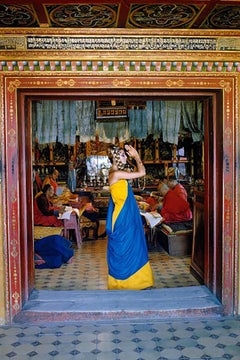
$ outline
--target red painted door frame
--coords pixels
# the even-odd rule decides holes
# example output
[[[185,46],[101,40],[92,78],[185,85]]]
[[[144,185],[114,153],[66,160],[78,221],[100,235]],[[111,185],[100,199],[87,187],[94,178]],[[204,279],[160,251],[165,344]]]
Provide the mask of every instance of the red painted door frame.
[[[34,77],[6,78],[5,96],[6,100],[6,145],[5,149],[6,159],[6,186],[5,199],[7,203],[6,219],[8,224],[7,240],[8,244],[7,254],[8,260],[8,300],[9,310],[8,319],[10,323],[14,317],[21,309],[23,304],[27,299],[33,285],[32,240],[32,191],[30,187],[32,174],[31,141],[31,121],[29,113],[30,99],[33,94],[49,96],[66,96],[74,98],[96,98],[104,94],[112,96],[136,96],[140,94],[154,98],[167,95],[166,84],[171,80],[171,76],[154,78],[154,82],[149,84],[143,92],[142,85],[145,79],[138,77],[131,80],[133,85],[129,86],[129,81],[124,82],[122,77],[113,81],[110,77],[91,79],[91,85],[86,78],[77,77],[68,82],[68,79],[54,77],[48,78],[40,77],[39,82]],[[235,190],[232,186],[225,189],[221,184],[229,182],[233,184],[234,153],[233,149],[235,141],[234,129],[236,120],[234,110],[235,106],[234,91],[235,82],[233,77],[226,82],[220,77],[207,77],[207,90],[202,75],[199,79],[188,77],[184,78],[185,84],[184,90],[180,84],[175,83],[168,95],[175,96],[190,94],[194,96],[200,96],[212,98],[212,108],[208,108],[212,115],[212,123],[208,125],[209,138],[206,142],[210,148],[211,165],[208,161],[207,174],[207,203],[208,215],[212,217],[213,223],[207,227],[208,251],[205,255],[205,265],[211,263],[206,272],[206,283],[217,296],[222,299],[227,314],[231,314],[235,311],[234,303],[236,284],[233,279],[236,247],[234,233],[234,214],[234,208]],[[230,246],[231,252],[223,253],[223,259],[219,258],[220,249],[222,251],[224,246]],[[219,223],[219,216],[226,212],[228,216],[224,224]],[[225,128],[230,129],[227,133],[227,142],[223,134]],[[220,264],[222,277],[218,277]],[[13,246],[15,247],[14,260],[12,254]],[[223,101],[223,106],[219,106],[219,99]],[[212,206],[210,200],[211,196],[213,200]],[[16,243],[10,240],[16,238]],[[225,244],[221,245],[224,238]],[[11,193],[14,188],[14,194]]]
[[[208,94],[199,92],[195,93],[183,91],[179,93],[177,99],[188,99],[194,98],[195,100],[199,99],[203,101],[204,105],[205,131],[205,162],[204,160],[206,187],[208,195],[205,200],[205,219],[204,270],[204,283],[221,301],[222,288],[221,265],[222,255],[221,257],[222,237],[220,231],[222,229],[221,216],[221,201],[216,214],[218,221],[214,221],[215,217],[213,197],[216,196],[216,199],[221,199],[220,194],[216,195],[216,191],[212,189],[221,188],[222,181],[221,177],[222,169],[222,165],[220,161],[216,172],[220,175],[216,178],[214,175],[214,169],[212,165],[216,162],[216,158],[221,158],[222,152],[218,145],[222,146],[221,141],[216,142],[216,139],[221,139],[222,135],[218,133],[222,128],[222,121],[216,105],[221,99],[221,94],[209,93]],[[31,120],[29,115],[31,107],[31,99],[35,98],[32,93],[30,97],[26,96],[25,103],[27,102],[29,111],[23,118],[29,120],[29,126],[25,122],[24,129],[30,128]],[[164,100],[177,98],[175,93],[171,94],[171,90],[164,94]],[[66,98],[66,94],[56,94],[53,89],[52,94],[53,98],[57,95],[57,99]],[[37,93],[37,99],[49,99],[49,95]],[[151,93],[141,95],[141,97],[152,99],[153,94]],[[31,290],[34,285],[33,276],[30,276],[29,282]],[[33,265],[29,263],[28,272],[32,275],[31,266]],[[102,90],[101,97],[107,96]],[[27,143],[27,149],[30,151],[30,144]],[[217,238],[219,242],[219,246],[217,246]],[[128,95],[132,96],[131,91]],[[124,99],[125,94],[121,95]],[[216,179],[217,184],[213,183]],[[135,92],[135,98],[138,98]],[[215,124],[218,118],[218,124]],[[214,126],[217,130],[214,132]],[[29,137],[26,138],[27,142]],[[24,104],[24,101],[20,103]],[[29,158],[29,155],[25,157]]]

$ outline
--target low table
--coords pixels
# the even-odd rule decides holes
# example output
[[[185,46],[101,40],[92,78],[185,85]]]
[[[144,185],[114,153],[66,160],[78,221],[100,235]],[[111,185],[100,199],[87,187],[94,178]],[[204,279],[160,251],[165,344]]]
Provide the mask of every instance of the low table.
[[[156,227],[154,234],[154,242],[158,241],[165,251],[171,256],[182,256],[191,255],[192,249],[192,244],[193,230],[184,228],[175,231],[171,228],[171,224],[165,225],[167,224],[163,224],[159,227]]]

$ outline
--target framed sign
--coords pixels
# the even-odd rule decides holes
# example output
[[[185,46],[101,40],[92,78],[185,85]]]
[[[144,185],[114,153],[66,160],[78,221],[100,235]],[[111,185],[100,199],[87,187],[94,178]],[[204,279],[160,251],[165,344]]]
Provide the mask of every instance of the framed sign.
[[[124,119],[126,122],[126,118],[128,117],[127,111],[127,108],[124,106],[112,106],[110,107],[97,107],[96,110],[96,120],[99,121],[112,121]]]

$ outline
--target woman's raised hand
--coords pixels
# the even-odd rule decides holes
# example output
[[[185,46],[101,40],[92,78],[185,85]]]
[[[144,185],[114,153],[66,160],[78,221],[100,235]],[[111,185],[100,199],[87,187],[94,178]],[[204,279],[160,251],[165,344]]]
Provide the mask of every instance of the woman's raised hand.
[[[139,155],[137,151],[133,146],[129,145],[125,145],[125,148],[127,153],[130,157],[137,158],[139,157]]]

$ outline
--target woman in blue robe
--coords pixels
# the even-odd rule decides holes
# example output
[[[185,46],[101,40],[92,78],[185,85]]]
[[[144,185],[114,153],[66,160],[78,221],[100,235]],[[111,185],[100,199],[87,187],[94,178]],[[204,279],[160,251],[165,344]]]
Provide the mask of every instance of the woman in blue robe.
[[[130,145],[125,145],[125,150],[114,146],[111,152],[112,167],[109,172],[110,198],[106,224],[106,229],[108,237],[107,257],[108,267],[108,289],[121,289],[138,290],[150,288],[154,285],[152,270],[148,258],[148,254],[145,236],[141,217],[133,192],[128,180],[138,178],[145,175],[145,168],[141,160],[137,151]],[[136,161],[137,167],[135,171],[129,171],[127,164],[127,155],[131,157]]]

